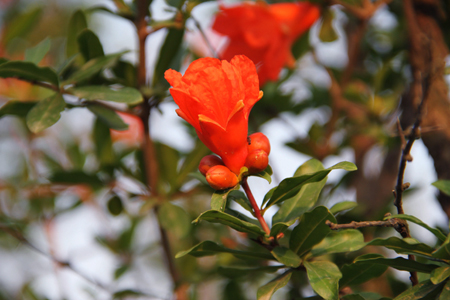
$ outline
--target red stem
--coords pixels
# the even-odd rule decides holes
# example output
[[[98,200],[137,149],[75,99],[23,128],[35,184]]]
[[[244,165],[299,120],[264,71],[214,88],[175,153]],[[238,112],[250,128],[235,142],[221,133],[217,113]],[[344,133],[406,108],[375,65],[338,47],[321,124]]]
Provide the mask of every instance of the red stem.
[[[270,230],[265,220],[261,214],[261,212],[259,208],[251,191],[247,181],[247,177],[244,177],[241,183],[242,186],[251,204],[254,211],[256,217],[260,223],[267,235],[270,235]]]

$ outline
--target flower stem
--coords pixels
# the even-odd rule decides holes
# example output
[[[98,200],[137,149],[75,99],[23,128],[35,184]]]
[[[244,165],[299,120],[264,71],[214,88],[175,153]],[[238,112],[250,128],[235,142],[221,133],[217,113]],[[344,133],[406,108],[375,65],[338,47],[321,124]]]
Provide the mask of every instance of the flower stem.
[[[247,177],[243,177],[241,184],[251,204],[254,211],[256,217],[260,223],[263,229],[266,233],[268,235],[270,235],[270,230],[265,220],[261,214],[261,212],[259,208],[251,191],[247,181]]]

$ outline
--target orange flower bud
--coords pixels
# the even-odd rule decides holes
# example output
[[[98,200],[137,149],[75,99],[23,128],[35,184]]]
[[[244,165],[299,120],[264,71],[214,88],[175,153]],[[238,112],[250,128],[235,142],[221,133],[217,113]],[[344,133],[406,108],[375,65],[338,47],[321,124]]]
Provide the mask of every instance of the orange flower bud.
[[[232,172],[225,166],[221,165],[217,165],[210,168],[206,174],[206,179],[211,187],[217,190],[222,190],[234,187],[238,184],[238,179],[236,175]]]
[[[258,132],[259,133],[254,133],[249,136],[248,139],[248,153],[250,153],[256,150],[262,150],[264,151],[268,154],[266,155],[270,154],[270,143],[268,138],[262,133]]]
[[[204,157],[203,157],[200,162],[198,168],[202,175],[206,176],[206,174],[211,167],[218,165],[224,165],[222,159],[217,156],[213,155],[208,155]]]
[[[257,150],[252,151],[247,157],[245,165],[247,167],[250,174],[255,174],[265,170],[268,165],[268,153],[261,149],[257,149]]]

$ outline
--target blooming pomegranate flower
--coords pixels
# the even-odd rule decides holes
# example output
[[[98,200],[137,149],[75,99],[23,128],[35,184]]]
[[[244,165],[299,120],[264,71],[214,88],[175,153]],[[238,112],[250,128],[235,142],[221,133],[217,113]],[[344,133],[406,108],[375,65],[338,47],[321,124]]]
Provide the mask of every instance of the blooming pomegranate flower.
[[[165,72],[165,78],[174,87],[169,90],[179,109],[175,112],[194,127],[201,141],[213,152],[220,156],[227,167],[237,175],[245,163],[248,152],[247,148],[248,118],[252,107],[262,97],[262,93],[259,89],[258,77],[254,63],[244,55],[237,55],[230,62],[211,58],[201,58],[191,63],[183,76],[177,71],[170,69]]]
[[[295,62],[291,52],[292,45],[297,38],[311,27],[314,22],[320,17],[320,9],[315,5],[308,2],[294,3],[279,3],[269,5],[260,1],[257,2],[245,2],[236,6],[228,7],[221,6],[213,24],[212,29],[223,35],[228,36],[229,42],[221,54],[221,57],[228,60],[235,55],[242,54],[247,56],[259,67],[258,72],[261,86],[268,81],[276,81],[283,66],[293,67]]]

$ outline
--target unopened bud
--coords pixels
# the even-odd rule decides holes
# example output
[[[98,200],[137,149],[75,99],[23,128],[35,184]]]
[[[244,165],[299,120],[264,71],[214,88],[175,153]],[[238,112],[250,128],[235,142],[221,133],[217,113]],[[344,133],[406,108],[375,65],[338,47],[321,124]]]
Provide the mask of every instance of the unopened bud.
[[[245,165],[247,167],[250,174],[255,174],[265,170],[268,165],[268,153],[263,150],[259,149],[253,151],[248,154]]]
[[[213,155],[208,155],[204,157],[203,157],[200,162],[198,168],[202,175],[206,176],[206,174],[211,167],[219,165],[224,165],[224,164],[221,158],[217,156]]]
[[[268,138],[262,133],[258,132],[259,133],[254,133],[249,136],[248,139],[248,153],[250,153],[256,150],[262,150],[264,151],[268,154],[266,155],[270,154],[270,143]]]
[[[238,184],[238,179],[236,175],[232,172],[225,166],[221,165],[217,165],[210,168],[206,174],[206,179],[210,186],[216,190],[221,190],[231,188]]]

